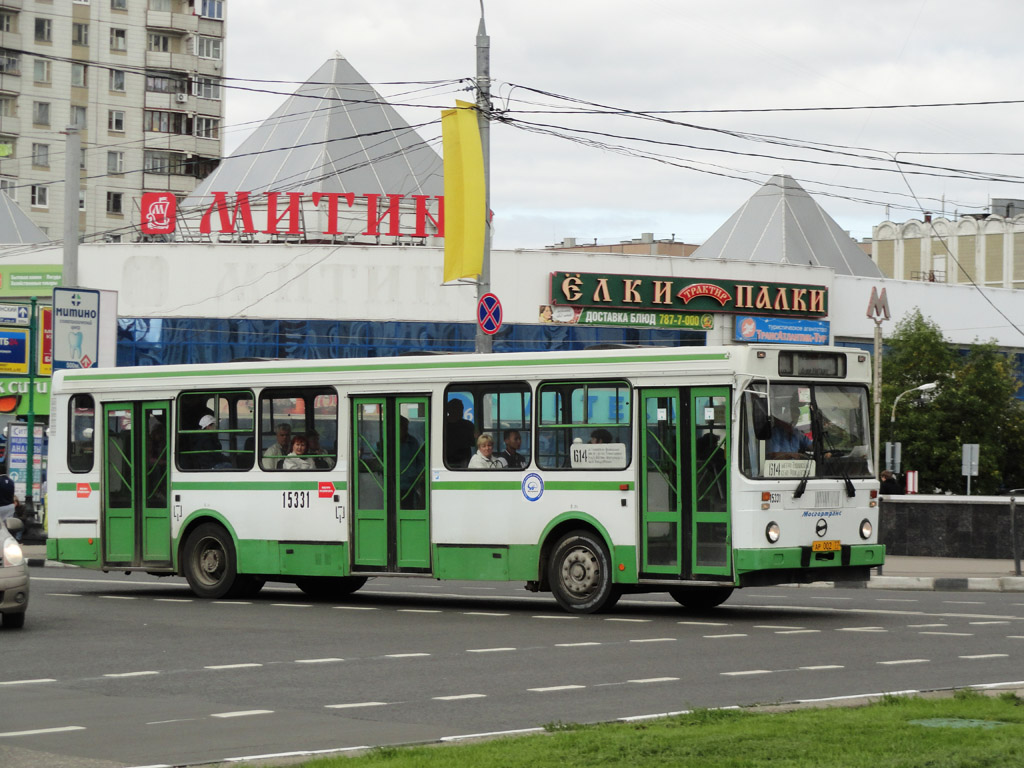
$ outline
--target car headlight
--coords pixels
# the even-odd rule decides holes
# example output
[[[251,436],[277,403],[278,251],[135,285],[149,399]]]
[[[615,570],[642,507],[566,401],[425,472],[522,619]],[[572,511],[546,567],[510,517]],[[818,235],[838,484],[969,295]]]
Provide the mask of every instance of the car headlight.
[[[5,566],[21,566],[24,562],[24,557],[22,549],[18,543],[14,538],[9,537],[5,541],[3,547],[3,561]]]
[[[872,536],[873,530],[873,525],[869,519],[863,519],[860,525],[860,535],[862,539],[868,539]]]
[[[771,543],[776,543],[779,541],[781,534],[780,527],[776,522],[772,521],[766,526],[765,533],[767,540]]]

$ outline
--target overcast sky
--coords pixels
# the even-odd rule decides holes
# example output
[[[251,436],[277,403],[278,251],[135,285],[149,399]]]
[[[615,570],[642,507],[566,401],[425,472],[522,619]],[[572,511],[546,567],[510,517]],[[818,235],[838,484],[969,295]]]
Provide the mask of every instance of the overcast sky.
[[[1008,154],[1020,150],[1024,104],[895,109],[659,115],[682,125],[623,116],[570,114],[584,101],[642,114],[660,110],[752,110],[1002,101],[1024,98],[1019,84],[1024,4],[1005,0],[852,0],[842,3],[817,0],[733,0],[727,3],[684,0],[485,0],[494,101],[513,120],[592,132],[584,135],[614,147],[601,149],[503,124],[492,124],[492,208],[495,212],[495,248],[544,247],[568,237],[610,244],[646,233],[701,244],[775,172],[794,176],[841,226],[860,240],[887,217],[899,221],[921,216],[922,210],[948,214],[985,211],[992,197],[1024,197],[1024,158]],[[226,148],[229,153],[301,83],[338,52],[387,99],[425,105],[398,108],[411,124],[439,117],[436,108],[474,97],[453,85],[424,90],[423,82],[473,78],[476,66],[475,39],[480,13],[479,0],[303,0],[288,4],[263,0],[227,3],[227,75],[233,78],[294,81],[280,84],[245,84],[277,93],[228,90]],[[420,131],[425,140],[441,135],[437,125]],[[563,114],[529,114],[536,109],[567,111]],[[577,101],[536,94],[530,88]]]

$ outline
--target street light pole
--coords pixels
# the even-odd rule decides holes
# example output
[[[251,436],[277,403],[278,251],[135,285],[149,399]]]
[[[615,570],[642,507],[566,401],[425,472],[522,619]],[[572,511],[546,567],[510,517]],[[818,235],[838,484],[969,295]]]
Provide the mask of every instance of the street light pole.
[[[930,382],[908,390],[899,394],[894,401],[892,408],[890,422],[890,428],[891,432],[895,421],[895,417],[896,407],[900,399],[905,395],[916,391],[927,392],[934,391],[938,386],[938,382]]]

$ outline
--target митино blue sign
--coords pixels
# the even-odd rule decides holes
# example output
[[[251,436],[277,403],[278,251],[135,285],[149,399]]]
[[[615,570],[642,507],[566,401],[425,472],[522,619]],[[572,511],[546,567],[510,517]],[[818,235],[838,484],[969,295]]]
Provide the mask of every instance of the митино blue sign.
[[[764,317],[739,315],[735,319],[735,340],[744,342],[819,345],[828,345],[830,337],[830,321]]]

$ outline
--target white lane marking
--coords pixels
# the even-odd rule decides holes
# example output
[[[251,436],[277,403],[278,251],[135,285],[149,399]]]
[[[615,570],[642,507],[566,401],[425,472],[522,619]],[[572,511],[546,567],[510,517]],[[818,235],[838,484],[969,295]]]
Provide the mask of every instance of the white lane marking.
[[[191,599],[183,598],[155,598],[155,601],[160,602],[183,603],[188,603],[195,602]]]
[[[821,633],[821,630],[813,629],[798,629],[796,630],[784,630],[778,631],[775,633],[784,635],[791,634]]]
[[[837,669],[842,669],[846,668],[842,665],[817,665],[813,666],[803,666],[799,667],[800,670],[811,671],[821,671]]]
[[[99,597],[100,599],[123,600],[137,600],[138,598],[134,596],[107,595],[100,595]]]
[[[911,695],[920,694],[919,690],[912,690],[890,691],[883,693],[868,693],[838,696],[815,699],[799,699],[794,703],[809,703],[809,704],[858,699],[865,698],[879,698],[883,696],[892,696]]]
[[[159,675],[160,671],[136,671],[138,672],[116,673],[108,673],[103,675],[103,677],[112,678],[123,678],[145,676]]]
[[[368,746],[359,746],[355,747],[335,748],[320,750],[310,750],[242,756],[223,758],[224,763],[248,763],[258,760],[278,760],[283,758],[319,756],[344,753],[372,749]],[[136,766],[132,768],[173,768],[170,766]]]
[[[535,615],[530,618],[538,619],[557,620],[576,620],[580,617],[574,616],[552,615]]]
[[[836,631],[859,632],[878,632],[883,633],[889,631],[882,627],[873,626],[871,627],[855,627],[837,628]]]
[[[758,629],[781,630],[799,630],[804,628],[802,627],[796,626],[778,625],[754,625],[754,628]]]
[[[849,601],[855,599],[851,597],[822,596],[814,596],[809,599],[816,600],[821,600],[844,601]]]
[[[433,700],[444,701],[453,701],[470,699],[485,698],[486,694],[472,693],[470,694],[444,696],[438,696],[432,697]]]
[[[599,642],[577,642],[575,643],[556,643],[554,647],[586,647],[599,646],[602,644]]]
[[[389,654],[385,655],[385,658],[405,658],[426,657],[431,655],[429,653],[419,652],[415,652],[411,653],[407,653]]]
[[[371,707],[386,706],[388,702],[372,701],[362,702],[342,704],[325,705],[325,708],[344,709],[354,708]]]
[[[270,605],[273,607],[298,608],[313,608],[312,604],[304,604],[288,603],[284,604],[280,603],[271,603]]]
[[[468,649],[467,652],[472,653],[481,653],[504,652],[515,651],[518,649],[514,647],[496,647],[494,648]]]
[[[153,721],[144,723],[147,725],[151,725],[174,724],[184,722],[193,722],[196,718],[180,718],[178,719],[172,719],[161,721]]]
[[[531,692],[552,692],[568,690],[581,689],[587,687],[583,685],[563,685],[561,686],[557,686],[534,688],[527,689]]]
[[[245,711],[239,711],[210,714],[211,717],[220,718],[231,718],[242,717],[266,714],[272,714],[274,710],[249,710]]]
[[[1006,637],[1009,639],[1024,639],[1024,636],[1011,635]]]
[[[438,609],[397,609],[396,613],[397,612],[407,613],[422,614],[432,614],[441,613],[442,611]]]
[[[637,623],[649,623],[653,620],[647,619],[623,618],[606,618],[605,620],[609,622]]]
[[[761,670],[750,670],[742,671],[724,672],[720,674],[724,676],[736,676],[755,675],[772,674],[771,670],[759,669]]]
[[[946,604],[963,605],[984,605],[986,601],[959,601],[947,600],[942,602]]]
[[[0,685],[17,685],[30,684],[49,683],[56,682],[56,679],[50,678],[42,678],[40,679],[31,679],[8,681],[0,681]]]
[[[728,626],[728,624],[723,622],[713,622],[691,621],[679,621],[678,624],[683,625],[695,626],[716,627]]]
[[[717,639],[738,638],[747,637],[747,634],[739,633],[734,633],[732,634],[704,635],[703,637],[706,639]]]
[[[1005,658],[1009,657],[1009,654],[999,653],[992,653],[988,654],[960,655],[959,658],[967,660],[973,660],[997,658]]]
[[[444,737],[439,738],[439,742],[455,742],[465,740],[475,740],[479,739],[522,734],[543,732],[544,728],[530,728],[504,731],[473,734],[468,734]]]
[[[929,663],[930,659],[915,658],[913,659],[891,660],[885,661],[878,661],[877,664],[882,665],[901,665],[908,664]]]
[[[203,666],[204,669],[215,670],[222,670],[246,668],[254,668],[264,666],[260,663],[240,663],[236,664],[214,665]]]
[[[627,680],[628,683],[639,684],[650,684],[664,682],[672,682],[677,681],[681,678],[675,677],[657,677],[659,678],[635,679]]]
[[[333,606],[334,609],[339,610],[364,611],[372,611],[379,610],[375,607],[367,606]]]
[[[907,628],[931,628],[946,627],[949,625],[945,623],[927,623],[925,624],[909,624]]]
[[[315,664],[328,663],[343,662],[344,659],[336,657],[324,657],[326,658],[306,659],[298,659],[293,663],[302,664]]]
[[[877,602],[903,602],[907,603],[920,602],[916,599],[902,598],[876,598]]]
[[[252,605],[252,601],[234,601],[216,600],[211,603],[216,606],[237,606]]]
[[[81,730],[85,730],[84,726],[66,726],[50,728],[22,731],[0,732],[0,738],[16,737],[57,733]]]
[[[974,636],[974,633],[946,632],[932,631],[923,631],[918,634],[940,636],[967,637]]]
[[[1007,620],[991,620],[987,621],[972,621],[968,623],[971,625],[993,625],[1010,624],[1011,622]]]
[[[483,612],[464,612],[463,615],[470,616],[500,617],[507,617],[511,614],[505,613]]]
[[[654,638],[636,639],[632,639],[628,642],[633,643],[646,643],[669,642],[674,642],[678,640],[676,638],[668,637],[661,638]]]
[[[77,593],[47,593],[47,596],[62,597],[82,597],[82,595]],[[35,581],[35,579],[32,580]]]

